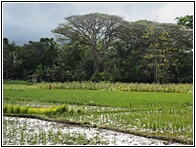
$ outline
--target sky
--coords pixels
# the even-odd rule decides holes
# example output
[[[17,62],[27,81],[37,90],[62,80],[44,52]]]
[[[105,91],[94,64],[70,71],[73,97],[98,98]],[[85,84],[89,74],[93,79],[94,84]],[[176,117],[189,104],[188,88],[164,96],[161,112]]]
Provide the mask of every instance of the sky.
[[[126,20],[131,22],[143,19],[160,22],[161,23],[176,23],[175,18],[181,16],[190,15],[194,14],[194,2],[14,2],[2,2],[3,10],[2,8],[3,32],[3,37],[7,37],[11,43],[13,41],[18,45],[23,45],[30,41],[39,41],[41,37],[55,38],[55,34],[50,31],[54,29],[61,23],[65,22],[64,18],[73,15],[81,15],[85,14],[98,12],[99,13],[104,13],[113,15],[117,15],[124,18]]]

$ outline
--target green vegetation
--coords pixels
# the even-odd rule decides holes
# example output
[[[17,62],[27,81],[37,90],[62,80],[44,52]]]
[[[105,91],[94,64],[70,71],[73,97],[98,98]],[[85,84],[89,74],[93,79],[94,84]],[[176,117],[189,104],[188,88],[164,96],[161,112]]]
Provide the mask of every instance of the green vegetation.
[[[22,106],[8,105],[4,105],[3,108],[3,113],[14,114],[34,114],[49,115],[57,115],[68,112],[68,106],[66,104],[59,106],[55,106],[48,108],[40,108],[34,107]]]
[[[18,80],[3,80],[3,84],[12,84],[23,85],[27,86],[25,85],[32,85],[36,83],[26,81]]]
[[[162,92],[181,93],[185,93],[190,92],[191,94],[193,87],[192,89],[192,84],[162,84],[164,85],[157,84],[133,83],[118,83],[102,82],[94,83],[90,81],[78,82],[74,81],[76,82],[70,82],[62,83],[58,82],[52,83],[52,89],[56,89],[79,90],[98,90],[117,91],[124,91],[143,92]],[[17,84],[18,81],[15,82],[15,83],[12,81],[5,81],[3,87],[4,90],[20,90],[22,91],[31,88],[35,88],[48,89],[51,83],[39,83],[32,85],[32,83],[30,83],[23,81],[19,81],[19,84]],[[9,85],[11,84],[15,84],[17,85]]]
[[[138,104],[142,108],[152,103],[153,101],[153,104],[161,104],[166,106],[171,103],[175,103],[170,105],[172,105],[172,106],[176,104],[183,103],[180,101],[185,101],[183,102],[189,101],[188,99],[192,97],[192,94],[183,93],[185,94],[177,93],[161,93],[151,92],[153,93],[145,92],[128,92],[116,91],[94,90],[66,90],[52,89],[54,90],[50,91],[47,89],[27,89],[26,91],[10,90],[4,90],[4,94],[3,95],[5,103],[7,102],[5,101],[13,102],[15,105],[15,102],[20,101],[34,101],[39,102],[60,103],[72,104],[83,105],[95,105],[102,106],[123,107],[129,107],[131,102],[133,108],[136,103],[138,109]]]
[[[30,41],[24,45],[18,46],[13,42],[10,43],[8,38],[3,38],[3,79],[20,80],[29,80],[36,76],[38,82],[44,81],[49,82],[92,81],[98,82],[102,81],[119,82],[160,83],[164,84],[171,83],[193,83],[193,16],[184,16],[176,18],[177,24],[160,23],[146,20],[140,20],[133,22],[129,22],[118,16],[99,13],[89,13],[91,14],[77,15],[73,15],[65,18],[65,22],[63,22],[52,30],[53,34],[57,34],[56,39],[50,38],[41,38],[37,41]]]
[[[148,137],[157,138],[189,144],[193,144],[193,87],[191,83],[193,82],[193,43],[192,16],[176,17],[178,25],[174,24],[159,23],[145,20],[141,20],[134,22],[129,22],[118,16],[98,13],[92,13],[81,15],[75,15],[64,18],[66,21],[51,31],[57,35],[58,44],[53,38],[42,38],[38,41],[30,41],[22,46],[17,46],[14,42],[10,43],[8,38],[3,39],[3,83],[3,111],[4,115],[12,116],[17,115],[32,117],[37,117],[48,120],[61,122],[65,121],[73,124],[86,125],[93,127],[110,129]],[[63,143],[74,144],[81,144],[81,141],[86,141],[86,137],[79,135],[73,135],[74,142],[69,142],[70,137],[70,133],[63,135],[59,130],[56,133],[43,131],[39,133],[34,133],[32,137],[25,139],[27,134],[21,130],[19,131],[20,139],[19,144],[37,144],[37,140],[41,138],[41,144],[46,145],[47,139],[53,144]],[[16,144],[15,142],[5,139],[3,144]],[[9,135],[13,140],[16,129],[14,128]],[[93,144],[96,142],[92,139],[84,144]],[[6,131],[8,122],[4,121],[3,123]],[[45,83],[33,83],[29,81],[36,81]],[[5,133],[3,137],[8,137]],[[116,143],[116,139],[112,140]]]
[[[47,89],[48,83],[43,83],[31,85],[22,85],[25,89],[21,91],[17,89],[9,89],[20,85],[15,84],[4,84],[5,86],[3,92],[3,110],[4,114],[24,114],[41,116],[45,118],[57,121],[68,121],[78,123],[91,125],[93,127],[98,127],[136,134],[156,138],[171,140],[187,144],[191,144],[193,140],[193,95],[191,91],[192,87],[190,84],[184,85],[177,85],[171,84],[163,86],[161,85],[158,87],[170,90],[178,90],[177,93],[153,92],[131,92],[131,89],[124,91],[120,91],[123,86],[125,90],[130,85],[131,87],[136,86],[142,86],[143,89],[148,90],[152,88],[153,84],[126,84],[120,83],[116,84],[110,83],[80,83],[75,82],[71,83],[52,83],[53,89],[51,90]],[[92,87],[96,88],[96,90],[88,90]],[[113,89],[118,87],[121,86],[121,88]],[[83,87],[83,90],[79,89]],[[178,93],[183,92],[185,93]]]
[[[185,15],[187,16],[176,17],[175,20],[177,20],[177,24],[180,25],[187,26],[185,27],[193,29],[193,16],[191,15]]]

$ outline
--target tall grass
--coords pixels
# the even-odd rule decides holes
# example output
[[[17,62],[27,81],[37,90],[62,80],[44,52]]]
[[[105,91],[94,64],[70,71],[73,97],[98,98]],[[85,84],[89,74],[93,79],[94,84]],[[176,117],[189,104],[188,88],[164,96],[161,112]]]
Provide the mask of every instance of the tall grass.
[[[52,85],[52,89],[65,89],[74,90],[78,89],[83,90],[99,90],[116,91],[120,91],[149,92],[164,92],[183,93],[192,93],[193,91],[193,89],[192,84],[162,84],[164,85],[159,84],[137,83],[119,83],[101,82],[95,83],[90,81],[78,82],[68,82],[62,83],[58,82],[50,83],[34,83],[22,81],[4,81],[3,89],[6,90],[25,90],[31,88],[35,88],[33,89],[39,88],[48,89],[48,88],[50,84]]]
[[[3,90],[18,91],[26,91],[28,89],[36,89],[39,88],[35,85],[31,85],[19,84],[3,84]]]
[[[105,90],[112,91],[116,90],[121,91],[127,91],[146,92],[167,92],[180,93],[184,93],[191,92],[192,88],[192,84],[162,84],[164,85],[158,84],[154,84],[136,83],[119,83],[101,82],[97,83],[89,82],[70,82],[62,83],[56,82],[58,83],[52,83],[52,88],[55,89],[72,89],[91,90]],[[37,84],[38,87],[41,88],[47,89],[50,83],[41,83]]]

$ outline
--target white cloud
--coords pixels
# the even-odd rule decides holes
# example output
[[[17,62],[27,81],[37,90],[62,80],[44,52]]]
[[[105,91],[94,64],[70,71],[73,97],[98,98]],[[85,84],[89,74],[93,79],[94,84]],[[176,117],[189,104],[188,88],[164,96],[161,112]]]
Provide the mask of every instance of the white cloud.
[[[76,7],[76,12],[73,13],[78,14],[83,14],[90,13],[94,12],[107,13],[120,16],[129,21],[133,21],[141,19],[147,19],[152,16],[153,12],[153,10],[157,8],[158,7],[162,7],[157,3],[143,3],[139,2],[135,3],[131,2],[120,2],[116,3],[112,2],[114,3],[87,3],[83,4],[79,3],[78,4],[74,4]]]
[[[188,3],[182,2],[184,3],[168,3],[163,7],[158,10],[157,11],[158,17],[158,21],[161,22],[174,23],[176,22],[175,18],[178,17],[188,15],[193,15],[194,13],[194,3],[190,3],[186,2]]]

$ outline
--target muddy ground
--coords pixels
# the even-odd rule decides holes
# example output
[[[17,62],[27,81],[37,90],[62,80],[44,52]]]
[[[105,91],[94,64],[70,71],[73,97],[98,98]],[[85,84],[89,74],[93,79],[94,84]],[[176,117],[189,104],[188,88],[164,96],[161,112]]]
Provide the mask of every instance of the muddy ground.
[[[89,127],[84,127],[78,126],[59,123],[46,121],[35,119],[28,118],[8,117],[3,117],[4,122],[3,129],[3,144],[6,145],[22,145],[20,144],[29,145],[74,145],[117,145],[121,146],[130,145],[128,146],[135,145],[143,145],[147,146],[154,145],[181,145],[183,144],[170,142],[155,139],[136,136],[131,134],[127,134],[119,132],[102,129],[95,128]],[[60,138],[56,141],[52,140],[59,131],[59,136]],[[62,135],[70,135],[69,139],[66,140],[65,136]],[[46,136],[41,138],[40,133],[44,133]],[[52,139],[50,138],[48,133],[53,133]],[[41,140],[45,137],[45,141]],[[35,134],[37,137],[39,138],[35,138]],[[65,142],[69,140],[71,142]],[[34,142],[31,141],[34,140]]]

